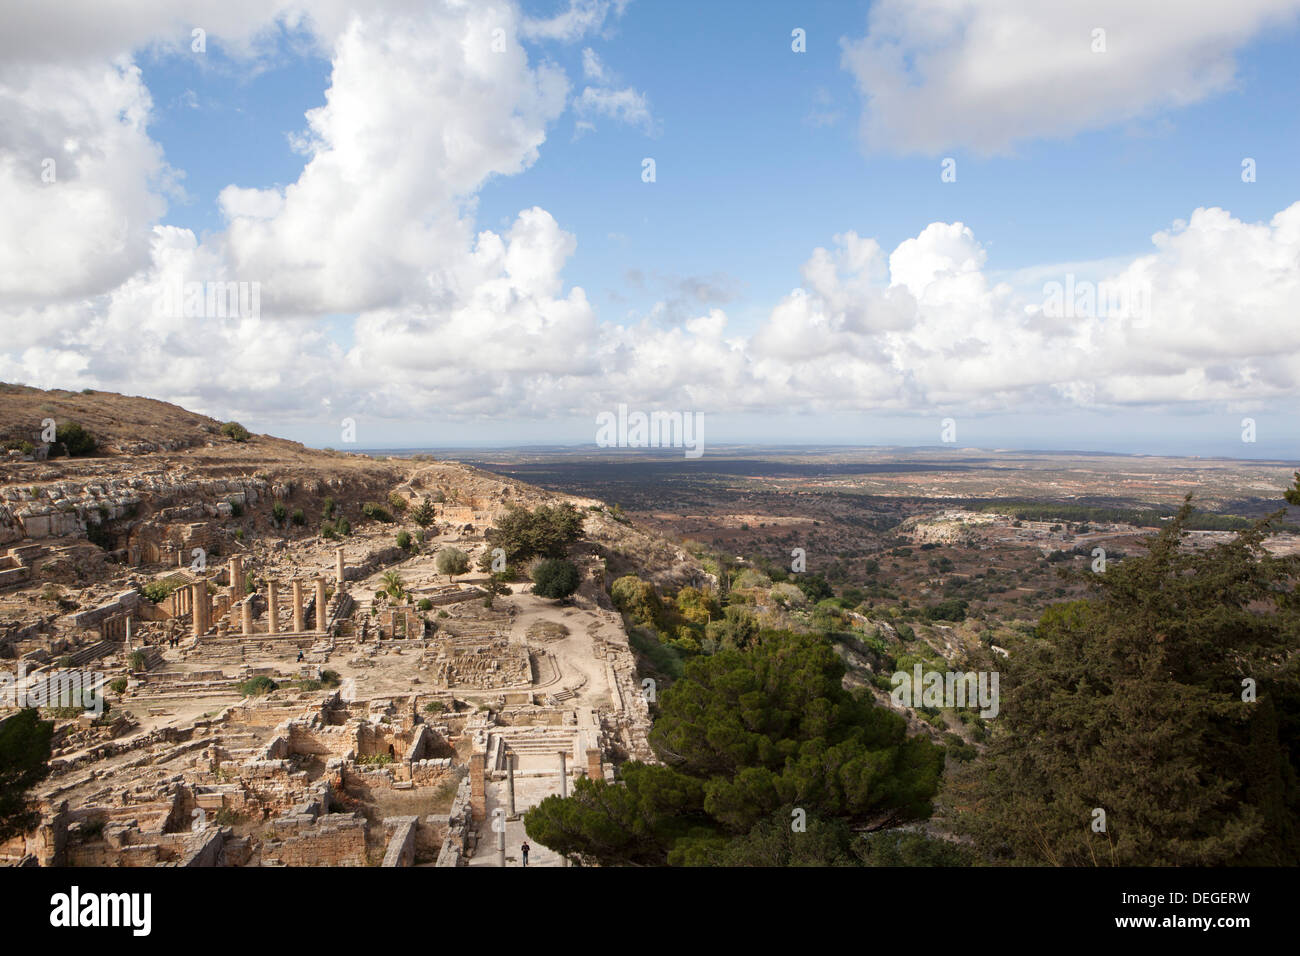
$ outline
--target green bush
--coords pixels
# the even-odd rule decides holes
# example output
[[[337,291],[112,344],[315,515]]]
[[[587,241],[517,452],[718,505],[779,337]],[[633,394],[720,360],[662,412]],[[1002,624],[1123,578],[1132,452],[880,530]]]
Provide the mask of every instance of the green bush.
[[[489,529],[485,535],[490,547],[500,547],[505,551],[507,560],[511,565],[525,562],[534,557],[563,558],[569,546],[581,537],[583,526],[583,515],[571,504],[566,502],[556,506],[542,505],[532,512],[512,505],[495,528]]]
[[[538,563],[532,574],[534,582],[532,592],[542,597],[559,600],[567,598],[577,590],[580,582],[579,571],[573,563],[564,559],[547,559]]]
[[[407,531],[403,530],[398,533],[396,537],[396,545],[403,550],[409,550],[412,542],[411,536]]]
[[[763,588],[770,587],[772,582],[770,578],[757,570],[746,568],[735,572],[731,583],[732,587],[741,589],[758,587]]]
[[[241,424],[234,421],[223,423],[220,430],[223,435],[238,443],[243,443],[248,441],[252,434]]]
[[[860,836],[857,846],[859,856],[864,866],[875,867],[955,867],[970,866],[975,858],[974,851],[969,847],[914,831],[885,830]]]
[[[725,648],[744,648],[756,641],[760,629],[757,617],[744,606],[730,605],[724,609],[722,618],[708,623],[705,630],[706,636],[716,644]]]
[[[363,515],[378,521],[387,523],[391,523],[395,520],[390,512],[377,502],[368,502],[362,505],[361,510]]]
[[[681,654],[677,648],[661,642],[653,631],[640,627],[629,628],[629,643],[648,660],[654,671],[674,679],[682,676],[684,666]]]
[[[618,610],[627,615],[637,624],[658,629],[664,611],[661,599],[651,583],[640,579],[635,575],[629,574],[616,579],[610,586],[610,597]]]
[[[410,516],[414,522],[422,528],[428,527],[436,519],[436,511],[430,499],[426,496],[411,512]]]
[[[282,503],[277,502],[273,505],[272,512],[273,519],[279,524],[283,524],[287,516],[287,510]]]
[[[290,520],[294,525],[301,526],[305,525],[306,520],[305,515],[302,509],[295,509],[290,516]]]
[[[966,619],[968,604],[965,600],[950,598],[924,610],[925,615],[929,620],[958,622]]]
[[[146,669],[147,665],[147,658],[143,651],[137,650],[132,652],[128,657],[128,663],[131,670],[136,671],[141,671]]]
[[[141,589],[143,595],[154,604],[160,603],[171,595],[179,587],[179,582],[165,579],[147,582]]]
[[[320,672],[320,680],[323,685],[327,687],[336,687],[340,685],[342,681],[341,675],[338,672],[331,669],[325,669]]]
[[[448,575],[450,581],[456,575],[466,573],[469,569],[469,557],[464,551],[453,547],[448,547],[439,552],[436,559],[436,566],[439,573]]]
[[[78,423],[68,423],[56,428],[55,443],[63,445],[68,455],[73,457],[93,454],[97,444],[96,439]]]
[[[260,675],[244,681],[239,684],[237,689],[242,696],[255,696],[265,694],[278,689],[278,684],[268,676]]]
[[[424,598],[419,601],[417,606],[419,610],[426,612],[431,610],[433,606],[432,602],[429,598]]]
[[[114,693],[120,695],[124,693],[128,685],[128,679],[124,677],[119,677],[112,680],[108,686]]]

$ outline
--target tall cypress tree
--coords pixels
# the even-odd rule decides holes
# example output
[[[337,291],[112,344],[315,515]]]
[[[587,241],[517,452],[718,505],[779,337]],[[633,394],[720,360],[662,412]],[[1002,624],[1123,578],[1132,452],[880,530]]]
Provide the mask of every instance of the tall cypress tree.
[[[1190,501],[1148,545],[1148,552],[1090,576],[1091,598],[1047,609],[1034,636],[1013,648],[1003,667],[1001,712],[986,756],[955,774],[944,800],[950,812],[987,855],[1017,862],[1062,865],[1172,865],[1293,864],[1299,861],[1297,773],[1294,731],[1300,710],[1296,671],[1300,648],[1300,605],[1295,587],[1300,558],[1271,556],[1264,548],[1267,520],[1208,550],[1191,550],[1183,542]],[[1254,699],[1246,692],[1243,682],[1252,682]]]

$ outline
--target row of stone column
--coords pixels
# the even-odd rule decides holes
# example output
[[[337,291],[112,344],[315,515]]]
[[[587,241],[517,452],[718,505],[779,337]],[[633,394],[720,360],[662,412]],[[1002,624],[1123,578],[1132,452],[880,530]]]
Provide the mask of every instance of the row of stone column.
[[[326,585],[326,578],[318,576],[313,581],[315,592],[315,631],[325,632],[328,625]],[[279,619],[279,582],[267,581],[267,634],[280,634]],[[292,596],[293,632],[300,633],[306,631],[303,582],[295,579],[291,582]],[[241,632],[246,635],[253,635],[252,594],[241,600]]]
[[[471,813],[477,820],[486,817],[486,754],[471,754]],[[506,752],[507,774],[507,806],[504,810],[506,821],[517,819],[515,787],[515,753]],[[588,775],[594,779],[603,779],[600,750],[592,748],[586,751]],[[558,750],[560,797],[568,797],[567,761],[568,751]],[[497,835],[498,866],[505,867],[506,859],[505,820],[493,825]],[[563,866],[569,867],[569,858],[563,857]]]
[[[171,596],[171,609],[174,617],[190,615],[192,619],[192,632],[195,637],[201,636],[211,627],[213,618],[212,602],[205,579],[177,589]],[[240,610],[242,633],[253,634],[251,595],[247,595],[242,556],[236,555],[231,557],[229,565],[229,608],[242,603]],[[267,581],[268,633],[279,634],[279,581]],[[313,580],[315,589],[316,631],[325,631],[327,626],[326,599],[326,578],[318,575]],[[305,620],[303,583],[294,579],[292,586],[293,631],[300,633],[306,631]],[[341,589],[344,579],[343,548],[336,550],[335,584]]]
[[[191,613],[193,634],[196,638],[207,632],[212,622],[211,597],[208,593],[206,579],[180,589],[185,593],[176,604],[177,613]],[[315,592],[315,629],[323,633],[328,627],[326,584],[326,578],[318,576],[313,581]],[[303,582],[296,580],[291,581],[293,632],[301,633],[306,631]],[[267,581],[267,634],[279,634],[279,581]],[[253,634],[252,595],[245,596],[241,586],[237,591],[232,587],[232,608],[237,602],[240,606],[241,630],[243,634]]]
[[[471,815],[478,820],[486,818],[486,784],[487,780],[486,763],[487,753],[473,753],[470,760],[471,794]],[[508,806],[507,817],[512,820],[516,817],[515,796],[515,755],[512,750],[506,753]],[[587,761],[587,775],[594,780],[604,780],[601,749],[588,747],[585,754]],[[559,767],[559,792],[561,797],[568,797],[568,770],[567,765],[568,751],[561,750],[557,752]]]

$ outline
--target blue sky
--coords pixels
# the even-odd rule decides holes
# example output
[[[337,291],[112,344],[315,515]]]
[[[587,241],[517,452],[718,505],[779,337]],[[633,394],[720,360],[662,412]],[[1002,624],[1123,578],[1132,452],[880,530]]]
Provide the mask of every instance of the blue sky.
[[[49,385],[57,375],[162,397],[311,443],[332,444],[340,408],[367,422],[367,445],[591,441],[591,415],[624,399],[650,407],[703,409],[722,440],[926,442],[944,414],[965,422],[963,442],[1241,454],[1237,423],[1247,414],[1260,422],[1259,455],[1285,454],[1300,437],[1289,416],[1300,367],[1260,346],[1218,360],[1215,341],[1232,342],[1234,320],[1200,313],[1195,302],[1243,300],[1243,290],[1190,285],[1226,227],[1247,234],[1296,203],[1300,128],[1294,100],[1300,74],[1294,0],[1252,0],[1235,16],[1192,2],[1177,30],[1124,19],[1125,4],[1072,5],[1001,21],[997,5],[972,3],[965,20],[937,25],[895,2],[614,3],[552,2],[494,5],[522,54],[504,72],[523,131],[464,182],[454,209],[412,179],[412,220],[435,240],[486,230],[506,238],[525,209],[545,210],[537,254],[549,279],[513,295],[532,302],[515,324],[501,320],[501,341],[527,338],[578,288],[588,304],[557,336],[572,335],[573,368],[504,358],[456,387],[475,400],[455,403],[429,381],[445,374],[438,362],[381,375],[385,361],[452,338],[488,281],[466,263],[448,266],[442,245],[409,271],[434,277],[394,293],[294,294],[277,332],[335,370],[316,377],[258,360],[258,384],[175,380],[114,381],[107,362],[83,347],[31,340],[0,363],[4,376]],[[339,39],[353,12],[330,0],[306,4],[308,23],[290,14],[302,4],[282,0],[265,16],[213,29],[205,56],[186,49],[187,18],[119,41],[153,107],[140,134],[159,149],[162,163],[143,169],[166,211],[140,215],[141,246],[159,225],[192,231],[197,249],[276,288],[294,255],[293,223],[253,244],[232,227],[266,217],[221,207],[218,196],[232,185],[280,203],[311,164],[342,166],[348,135],[367,136],[369,118],[328,106],[334,149],[292,147],[334,83],[360,83],[340,61],[441,70],[448,50],[364,49],[373,36],[402,37],[411,24],[378,12],[364,41],[349,52]],[[1010,358],[1011,329],[1040,297],[1044,275],[1103,279],[1156,252],[1153,233],[1182,234],[1195,209],[1222,208],[1231,221],[1193,221],[1184,246],[1156,264],[1157,316],[1163,335],[1201,340],[1167,364],[1162,356],[1117,360],[1152,343],[1101,319],[1066,342],[1060,330],[1035,328],[1036,350]],[[367,182],[412,175],[401,146],[494,134],[457,115],[457,79],[444,78],[421,115],[419,95],[395,87],[390,117],[381,69],[365,79],[375,103],[374,136],[391,136],[389,153],[372,144]],[[861,257],[836,237],[848,232],[880,244],[873,290],[909,289],[919,313],[899,342],[886,296],[855,313]],[[1057,69],[1028,42],[990,53],[977,40],[1007,28],[1077,52],[1094,20],[1108,25],[1108,50],[1080,67]],[[376,230],[301,259],[354,261],[391,242],[399,224],[365,208],[371,188],[353,183],[358,220]],[[782,313],[818,248],[849,263],[808,312]],[[639,118],[581,108],[583,88],[625,92],[645,109]],[[987,288],[1004,281],[1023,301],[990,305],[984,292],[928,286],[976,270]],[[152,266],[135,261],[97,290],[117,311],[132,268],[142,280],[161,269],[156,248]],[[920,236],[920,279],[902,279],[889,255]],[[725,337],[745,340],[730,351],[714,333],[683,330],[715,308],[725,314]],[[968,293],[971,343],[958,368],[937,342],[961,340]],[[482,30],[439,8],[428,31]],[[981,79],[1008,70],[968,96],[955,75],[972,63]],[[897,382],[854,401],[848,384],[884,378]],[[413,254],[401,247],[378,266],[403,276]],[[1265,241],[1285,261],[1291,232],[1280,224]],[[564,100],[529,94],[562,72]],[[46,293],[36,308],[72,308],[68,297]],[[689,371],[654,369],[677,349]],[[1043,375],[999,388],[1041,360]],[[1242,182],[1242,158],[1257,162],[1257,181]],[[956,160],[956,182],[940,181],[943,159]],[[792,29],[806,31],[806,52],[791,51]],[[641,181],[643,158],[655,159],[656,182]],[[982,380],[979,355],[1004,366]],[[423,175],[435,183],[444,172],[435,156]],[[1063,353],[1077,354],[1059,373],[1046,371]],[[820,335],[803,365],[792,354]],[[834,388],[818,392],[819,360]],[[960,222],[967,234],[924,232]],[[441,298],[419,292],[446,280]]]
[[[1246,221],[1265,220],[1295,200],[1300,128],[1294,97],[1300,83],[1295,31],[1260,37],[1241,50],[1239,88],[1186,108],[1160,111],[1104,130],[1020,145],[1010,157],[986,157],[958,148],[943,152],[960,164],[956,183],[940,183],[938,157],[865,153],[858,128],[859,97],[841,63],[841,39],[863,33],[869,4],[824,0],[794,6],[785,3],[715,4],[632,3],[608,35],[589,44],[627,83],[647,93],[657,122],[657,134],[609,122],[579,136],[570,115],[552,125],[537,163],[521,175],[494,177],[479,195],[477,221],[485,228],[505,230],[521,208],[539,204],[578,237],[577,252],[563,270],[567,282],[586,288],[605,317],[648,311],[677,278],[716,279],[738,315],[761,321],[772,301],[800,284],[797,267],[811,249],[850,228],[891,248],[934,220],[969,224],[990,250],[990,269],[1011,271],[1044,263],[1098,260],[1147,252],[1151,234],[1200,206],[1220,205]],[[323,56],[304,56],[285,35],[277,58],[252,72],[214,52],[207,60],[162,54],[141,62],[158,111],[150,130],[179,170],[191,202],[171,208],[167,221],[203,232],[223,227],[215,196],[228,184],[260,188],[295,181],[305,161],[288,140],[304,128],[303,113],[323,104],[331,66]],[[534,55],[561,63],[573,78],[582,76],[582,46],[540,43]],[[1255,157],[1261,173],[1254,184],[1240,182],[1241,156]],[[657,183],[641,182],[641,159],[656,158]],[[792,53],[790,30],[807,31],[807,53]],[[556,4],[524,4],[542,15]]]

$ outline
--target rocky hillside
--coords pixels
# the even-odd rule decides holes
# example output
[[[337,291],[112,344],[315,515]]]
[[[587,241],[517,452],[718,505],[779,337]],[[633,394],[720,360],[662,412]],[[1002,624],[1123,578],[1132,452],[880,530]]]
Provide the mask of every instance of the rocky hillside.
[[[51,418],[59,425],[76,422],[97,437],[103,454],[135,454],[159,451],[172,451],[199,446],[220,437],[220,422],[169,403],[146,398],[90,390],[77,392],[56,389],[47,391],[26,386],[0,383],[0,443],[24,441],[39,445],[43,422]]]
[[[546,501],[569,500],[587,511],[589,544],[605,555],[616,570],[641,570],[664,584],[698,582],[702,573],[692,557],[664,539],[613,519],[597,500],[554,493],[453,461],[366,455],[308,448],[300,443],[260,434],[238,441],[222,432],[222,422],[165,402],[98,391],[76,392],[0,384],[0,441],[14,446],[0,460],[0,546],[22,542],[88,538],[107,551],[121,550],[125,559],[150,561],[208,539],[213,532],[314,538],[324,504],[332,498],[340,516],[360,525],[365,503],[386,501],[391,492],[413,501],[428,495],[446,503],[446,512],[482,526],[508,506],[534,507]],[[43,420],[53,419],[59,428],[76,422],[97,440],[94,453],[68,458],[62,446],[40,442]],[[298,525],[284,517],[300,511],[304,520]]]

